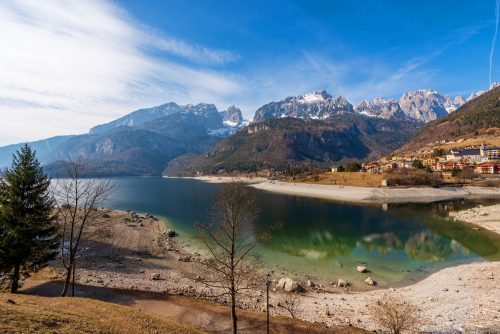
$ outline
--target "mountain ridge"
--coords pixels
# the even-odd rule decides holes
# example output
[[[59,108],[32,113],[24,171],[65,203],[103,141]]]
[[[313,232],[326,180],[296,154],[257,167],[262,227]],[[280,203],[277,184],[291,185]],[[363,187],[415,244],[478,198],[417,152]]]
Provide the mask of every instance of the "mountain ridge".
[[[400,149],[396,152],[401,154],[418,151],[427,146],[443,142],[458,141],[464,141],[471,138],[478,138],[482,136],[500,136],[500,86],[490,90],[469,101],[460,108],[446,117],[426,124],[421,130],[417,132],[413,138]]]
[[[304,119],[288,117],[268,119],[252,123],[234,135],[222,140],[207,152],[197,155],[184,155],[170,161],[163,175],[194,175],[198,173],[210,174],[217,173],[222,170],[226,172],[255,172],[262,169],[270,169],[278,171],[283,171],[292,168],[327,168],[336,163],[347,160],[357,161],[374,159],[389,153],[404,143],[417,128],[417,123],[413,121],[397,120],[389,120],[378,118],[371,118],[354,113],[330,116],[327,120]]]

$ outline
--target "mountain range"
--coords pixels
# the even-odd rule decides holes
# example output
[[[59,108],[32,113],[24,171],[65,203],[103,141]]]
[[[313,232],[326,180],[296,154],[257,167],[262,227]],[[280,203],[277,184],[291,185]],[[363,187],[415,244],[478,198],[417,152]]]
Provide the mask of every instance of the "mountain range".
[[[233,161],[231,169],[238,169],[232,156],[262,167],[267,165],[254,162],[270,160],[275,169],[296,164],[311,166],[349,159],[363,160],[375,158],[399,147],[418,129],[426,123],[445,117],[464,104],[467,100],[460,96],[452,98],[432,90],[419,90],[404,93],[399,100],[378,98],[371,101],[365,100],[354,106],[344,97],[331,95],[325,91],[314,92],[299,96],[288,97],[281,101],[266,104],[256,110],[252,124],[244,120],[240,109],[233,105],[220,112],[215,105],[205,103],[181,105],[172,102],[150,108],[140,109],[110,122],[92,127],[87,134],[55,137],[31,143],[48,171],[55,175],[61,173],[62,161],[70,158],[91,161],[89,175],[160,175],[167,165],[172,170],[179,170],[179,162],[194,161],[194,166],[184,166],[186,170],[198,165],[207,170],[208,163],[199,157],[210,157],[217,165],[222,155]],[[0,147],[0,169],[9,165],[12,154],[21,144]],[[257,132],[263,135],[262,129],[267,127],[277,133],[267,136],[269,142],[265,143],[253,138]],[[470,96],[469,100],[485,93],[479,92]],[[236,147],[244,151],[235,153]],[[273,155],[277,156],[274,160],[269,158]],[[305,154],[306,147],[310,154]]]
[[[390,119],[412,120],[425,123],[444,117],[457,109],[468,101],[462,96],[451,97],[429,89],[423,89],[404,93],[399,100],[392,99],[376,98],[372,101],[364,100],[354,106],[345,98],[341,96],[333,96],[325,91],[314,92],[295,97],[288,97],[278,102],[271,102],[259,108],[256,112],[253,121],[259,121],[274,118],[294,117],[299,118],[307,118],[323,120],[335,115],[347,113],[358,113],[366,116]],[[471,95],[471,99],[483,93],[479,92]]]
[[[334,164],[341,162],[367,160],[375,159],[388,154],[405,143],[419,127],[417,121],[369,117],[351,112],[343,114],[335,114],[326,119],[296,118],[290,117],[272,118],[254,122],[235,134],[219,142],[206,153],[184,155],[170,161],[164,173],[169,176],[202,174],[211,174],[221,172],[254,172],[265,169],[282,171],[296,169],[327,168]]]
[[[443,143],[453,142],[456,146],[467,145],[467,139],[473,139],[477,142],[488,142],[490,138],[500,138],[500,85],[495,85],[487,92],[483,93],[472,99],[456,111],[445,117],[426,124],[422,129],[417,132],[414,137],[398,150],[398,154],[405,154],[417,152],[425,149],[427,151],[440,146]]]
[[[233,134],[244,124],[240,109],[233,107],[226,111],[219,112],[213,104],[201,104],[181,106],[174,103],[168,103],[156,107],[140,109],[108,123],[96,126],[90,129],[89,133],[81,135],[55,137],[31,143],[48,172],[54,175],[62,174],[64,165],[60,162],[69,158],[90,161],[88,175],[100,175],[104,176],[119,175],[160,175],[169,160],[186,153],[199,153],[207,150],[223,137]],[[0,167],[6,167],[11,162],[12,153],[21,146],[17,144],[0,148]]]

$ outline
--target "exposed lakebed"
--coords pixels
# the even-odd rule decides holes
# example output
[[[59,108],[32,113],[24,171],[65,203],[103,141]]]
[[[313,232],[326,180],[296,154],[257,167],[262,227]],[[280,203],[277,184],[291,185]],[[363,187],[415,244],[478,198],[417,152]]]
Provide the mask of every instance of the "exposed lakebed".
[[[492,204],[496,201],[455,200],[424,204],[354,205],[323,200],[270,193],[249,188],[255,195],[261,213],[256,223],[256,230],[273,223],[281,222],[283,227],[273,233],[273,238],[258,245],[257,251],[268,268],[277,271],[276,277],[287,275],[303,280],[307,277],[323,281],[332,281],[344,277],[357,287],[364,287],[363,280],[367,275],[356,271],[356,265],[366,264],[371,272],[367,274],[378,281],[381,286],[406,284],[428,273],[447,266],[481,260],[500,260],[500,236],[462,223],[449,221],[448,211],[472,207],[478,204]],[[161,217],[180,234],[179,241],[191,247],[201,247],[194,237],[195,232],[194,223],[206,221],[207,212],[214,204],[217,192],[224,185],[207,183],[188,179],[166,179],[158,177],[144,178],[115,178],[118,186],[107,204],[111,208],[123,210],[129,209],[141,212],[148,212]]]

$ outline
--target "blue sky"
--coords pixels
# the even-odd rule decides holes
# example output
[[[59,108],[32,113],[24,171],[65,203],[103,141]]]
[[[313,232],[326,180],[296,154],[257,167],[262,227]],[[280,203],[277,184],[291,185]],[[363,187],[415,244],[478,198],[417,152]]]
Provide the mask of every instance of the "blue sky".
[[[0,131],[0,144],[43,138],[56,134],[85,132],[93,125],[111,120],[135,109],[172,101],[183,103],[213,102],[222,110],[232,103],[242,108],[245,117],[251,117],[258,107],[270,101],[326,88],[332,95],[344,95],[353,103],[380,96],[398,98],[405,91],[430,87],[446,94],[468,96],[472,92],[487,88],[489,83],[490,55],[496,23],[495,17],[498,1],[323,1],[311,0],[269,1],[201,1],[103,0],[67,1],[5,0],[0,3],[0,49],[9,51],[0,54]],[[500,81],[500,59],[498,51],[493,54],[492,81]]]

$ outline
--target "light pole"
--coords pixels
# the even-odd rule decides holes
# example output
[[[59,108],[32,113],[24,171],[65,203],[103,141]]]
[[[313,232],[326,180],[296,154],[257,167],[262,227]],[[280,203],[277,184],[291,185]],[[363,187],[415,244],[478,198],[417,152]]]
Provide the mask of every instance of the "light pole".
[[[268,272],[267,276],[266,285],[266,314],[267,318],[266,329],[266,333],[269,334],[270,332],[269,328],[270,324],[269,302],[269,289],[272,283],[271,278],[270,280],[271,276]]]

